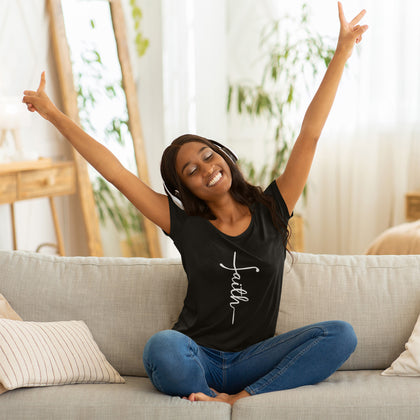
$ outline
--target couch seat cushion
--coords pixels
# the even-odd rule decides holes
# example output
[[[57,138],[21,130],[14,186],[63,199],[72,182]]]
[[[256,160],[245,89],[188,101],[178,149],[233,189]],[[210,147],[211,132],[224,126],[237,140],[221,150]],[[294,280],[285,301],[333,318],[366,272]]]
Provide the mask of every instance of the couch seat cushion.
[[[231,419],[231,408],[228,404],[222,403],[199,402],[193,403],[180,398],[167,396],[156,391],[150,381],[146,378],[125,376],[126,384],[83,384],[19,389],[7,392],[0,396],[0,402],[1,418],[10,420],[57,419],[63,420],[98,419],[104,420],[111,419],[161,420],[176,419],[182,420],[189,419],[217,420],[222,419]]]
[[[233,407],[232,420],[279,419],[307,420],[344,419],[352,420],[359,419],[396,419],[401,420],[419,418],[420,412],[420,378],[408,377],[387,377],[381,376],[381,371],[365,371],[338,371],[325,381],[313,386],[307,386],[289,390],[257,395],[238,401]]]

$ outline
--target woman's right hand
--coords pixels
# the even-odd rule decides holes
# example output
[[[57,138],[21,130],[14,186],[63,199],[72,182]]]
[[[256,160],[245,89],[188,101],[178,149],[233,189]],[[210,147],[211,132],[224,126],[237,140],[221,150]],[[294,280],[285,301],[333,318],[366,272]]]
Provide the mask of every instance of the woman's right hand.
[[[32,112],[37,112],[44,118],[51,121],[52,117],[54,113],[57,109],[45,92],[46,79],[45,76],[45,70],[41,75],[40,83],[37,91],[24,90],[24,96],[22,102],[26,104],[29,111]]]
[[[368,29],[368,25],[364,25],[360,26],[359,23],[366,13],[366,10],[362,10],[358,15],[349,22],[348,23],[344,15],[343,6],[339,0],[338,6],[340,25],[340,31],[337,46],[336,52],[343,52],[348,59],[351,55],[353,50],[354,45],[361,42],[363,33]]]

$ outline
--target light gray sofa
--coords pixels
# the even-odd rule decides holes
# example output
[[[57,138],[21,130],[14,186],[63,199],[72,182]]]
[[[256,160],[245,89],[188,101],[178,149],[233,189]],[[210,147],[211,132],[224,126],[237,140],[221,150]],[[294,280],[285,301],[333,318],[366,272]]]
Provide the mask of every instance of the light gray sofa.
[[[283,332],[318,321],[340,319],[352,323],[358,337],[358,348],[341,369],[321,384],[245,398],[232,407],[225,403],[191,402],[157,392],[147,377],[142,362],[142,350],[149,337],[157,331],[170,328],[180,312],[186,289],[186,280],[179,260],[131,258],[59,257],[22,252],[0,251],[0,291],[24,320],[39,321],[84,320],[107,359],[126,379],[126,384],[86,384],[17,389],[0,395],[0,417],[6,419],[184,419],[374,419],[420,419],[420,377],[381,377],[381,371],[389,366],[402,352],[420,313],[420,256],[347,256],[294,254],[294,264],[287,261],[277,331]]]

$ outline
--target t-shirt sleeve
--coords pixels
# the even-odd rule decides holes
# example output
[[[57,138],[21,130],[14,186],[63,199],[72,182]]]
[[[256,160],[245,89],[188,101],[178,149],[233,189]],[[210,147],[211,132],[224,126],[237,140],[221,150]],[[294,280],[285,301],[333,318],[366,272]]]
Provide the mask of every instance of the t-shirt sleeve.
[[[184,224],[187,217],[185,211],[178,207],[174,202],[170,196],[168,196],[169,205],[170,211],[170,230],[169,234],[163,230],[164,234],[168,236],[175,242],[180,239],[180,234],[183,230]]]
[[[263,193],[271,195],[274,199],[276,203],[277,207],[282,218],[286,221],[288,221],[293,215],[294,214],[290,215],[286,204],[278,188],[276,181],[274,180],[267,188]]]

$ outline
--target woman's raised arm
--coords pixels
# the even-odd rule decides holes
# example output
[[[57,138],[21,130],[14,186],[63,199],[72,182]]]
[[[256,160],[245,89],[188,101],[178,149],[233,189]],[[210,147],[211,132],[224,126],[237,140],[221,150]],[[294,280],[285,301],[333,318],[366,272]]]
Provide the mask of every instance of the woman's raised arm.
[[[110,182],[116,186],[138,209],[142,214],[160,227],[167,233],[170,229],[169,205],[167,197],[154,191],[150,188],[136,176],[125,168],[123,166],[113,153],[86,133],[73,121],[63,113],[54,105],[45,92],[46,79],[44,71],[41,76],[41,80],[37,91],[24,91],[23,103],[27,105],[29,111],[39,113],[42,117],[51,122],[87,161]]]
[[[307,110],[302,124],[300,133],[293,148],[284,172],[276,180],[278,187],[291,214],[303,190],[307,180],[315,152],[317,143],[332,106],[346,62],[351,55],[355,44],[361,41],[363,33],[368,29],[368,25],[357,25],[367,11],[363,10],[350,22],[346,21],[341,3],[338,2],[340,25],[340,32],[336,50],[318,90],[315,95]]]

